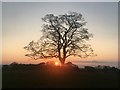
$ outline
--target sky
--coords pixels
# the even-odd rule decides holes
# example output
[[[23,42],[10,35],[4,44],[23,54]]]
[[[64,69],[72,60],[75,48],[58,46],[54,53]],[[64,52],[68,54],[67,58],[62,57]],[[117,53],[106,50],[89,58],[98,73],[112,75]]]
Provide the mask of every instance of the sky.
[[[2,62],[2,3],[0,1],[0,65]],[[0,67],[1,69],[1,65]]]
[[[45,61],[43,60],[38,60],[36,61],[29,58],[24,55],[27,53],[29,53],[22,48],[27,45],[30,41],[35,40],[35,41],[39,39],[41,35],[41,27],[44,22],[40,19],[43,17],[47,14],[54,13],[52,14],[58,15],[67,13],[68,11],[72,11],[76,12],[81,13],[87,22],[86,26],[91,34],[92,32],[94,36],[89,42],[97,55],[99,55],[95,57],[91,57],[84,59],[88,61],[91,60],[98,61],[102,61],[117,62],[118,60],[118,3],[116,2],[71,2],[73,3],[67,2],[56,3],[54,2],[44,2],[46,3],[40,2],[36,2],[38,3],[32,2],[15,2],[3,2],[2,5],[2,38],[3,42],[2,44],[3,48],[2,53],[2,63],[4,64],[8,64],[14,62],[14,61],[20,63],[38,63],[41,61]],[[68,58],[67,61],[70,61],[85,60],[80,58],[74,57],[70,58]]]
[[[54,0],[0,0],[3,2],[119,2],[119,0],[56,0],[58,1]]]

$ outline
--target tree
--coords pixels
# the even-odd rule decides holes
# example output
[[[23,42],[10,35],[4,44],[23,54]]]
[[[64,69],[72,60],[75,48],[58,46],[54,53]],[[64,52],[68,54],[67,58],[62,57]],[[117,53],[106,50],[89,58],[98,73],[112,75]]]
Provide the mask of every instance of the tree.
[[[12,62],[10,65],[12,66],[19,65],[17,62]]]
[[[63,64],[64,64],[67,57],[72,56],[78,56],[83,58],[94,55],[93,49],[92,49],[90,45],[86,43],[93,35],[90,33],[89,33],[87,28],[85,28],[86,22],[83,17],[82,14],[74,12],[69,12],[69,13],[62,15],[55,16],[54,14],[49,14],[45,15],[42,19],[45,23],[44,25],[43,23],[42,33],[43,33],[39,40],[37,42],[33,41],[32,41],[26,46],[23,48],[31,52],[30,54],[26,54],[26,56],[36,59],[47,58],[54,58],[52,57],[58,58],[62,65]]]

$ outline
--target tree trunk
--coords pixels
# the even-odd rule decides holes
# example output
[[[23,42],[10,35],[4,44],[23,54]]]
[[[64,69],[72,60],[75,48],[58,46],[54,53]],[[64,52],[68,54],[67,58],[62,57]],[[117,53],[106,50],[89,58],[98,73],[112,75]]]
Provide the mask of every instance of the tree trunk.
[[[66,42],[65,45],[63,47],[63,55],[62,62],[60,62],[64,65],[65,64],[66,54]]]
[[[65,59],[61,58],[61,60],[60,60],[62,67],[65,63]]]

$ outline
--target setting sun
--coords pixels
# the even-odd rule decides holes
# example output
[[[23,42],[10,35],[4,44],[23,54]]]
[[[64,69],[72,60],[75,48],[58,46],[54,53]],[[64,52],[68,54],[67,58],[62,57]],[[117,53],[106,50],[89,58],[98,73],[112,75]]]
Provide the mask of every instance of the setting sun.
[[[58,66],[58,62],[55,62],[55,65]]]

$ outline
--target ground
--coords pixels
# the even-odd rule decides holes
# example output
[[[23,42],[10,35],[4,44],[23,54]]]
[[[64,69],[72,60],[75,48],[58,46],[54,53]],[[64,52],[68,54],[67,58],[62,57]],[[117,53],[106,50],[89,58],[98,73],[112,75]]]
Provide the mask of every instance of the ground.
[[[87,71],[83,69],[79,70],[75,69],[66,69],[58,67],[52,67],[48,69],[46,68],[42,70],[40,69],[7,69],[3,69],[2,72],[2,81],[3,89],[6,88],[97,88],[95,87],[100,88],[117,88],[118,86],[118,80],[119,80],[118,76],[118,72],[105,72],[91,71]]]

